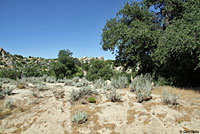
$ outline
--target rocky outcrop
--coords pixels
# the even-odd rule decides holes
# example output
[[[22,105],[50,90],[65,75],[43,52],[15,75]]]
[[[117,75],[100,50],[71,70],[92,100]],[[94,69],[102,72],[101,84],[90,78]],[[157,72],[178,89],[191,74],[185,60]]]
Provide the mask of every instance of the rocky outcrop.
[[[2,48],[0,48],[0,56],[4,59],[5,59],[6,51]]]
[[[96,59],[99,60],[104,60],[104,56],[102,56],[98,57],[94,58],[96,57],[83,57],[79,58],[79,60],[84,62],[85,64],[86,62],[90,63],[90,60]]]

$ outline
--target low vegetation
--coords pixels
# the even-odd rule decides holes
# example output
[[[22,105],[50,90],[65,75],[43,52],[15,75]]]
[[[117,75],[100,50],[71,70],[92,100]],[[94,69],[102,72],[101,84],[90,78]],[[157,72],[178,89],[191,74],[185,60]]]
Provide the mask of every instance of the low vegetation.
[[[118,93],[117,95],[116,89],[113,89],[111,92],[106,95],[106,97],[107,97],[109,101],[114,102],[120,101],[121,99],[120,95]]]
[[[142,74],[138,76],[134,78],[134,79],[131,85],[132,85],[131,91],[135,91],[135,92],[137,96],[138,102],[140,102],[140,103],[144,101],[148,100],[152,98],[151,96],[152,84],[152,79],[150,75],[151,74],[147,74],[145,75]]]
[[[111,79],[111,83],[114,87],[118,89],[121,88],[126,88],[127,87],[129,83],[128,84],[128,80],[126,76],[121,76],[116,79]]]
[[[72,122],[76,124],[82,124],[86,122],[88,118],[87,119],[87,114],[84,112],[78,112],[74,114],[72,118]]]
[[[92,94],[96,94],[97,92],[93,90],[92,89],[90,86],[86,86],[88,87],[83,87],[78,90],[72,90],[71,94],[70,92],[70,97],[72,101],[76,101],[80,99],[82,97],[87,96]]]
[[[175,106],[178,105],[177,99],[178,101],[178,97],[175,93],[173,94],[174,93],[169,93],[167,89],[164,89],[162,95],[162,102],[163,100],[164,104],[171,105]]]

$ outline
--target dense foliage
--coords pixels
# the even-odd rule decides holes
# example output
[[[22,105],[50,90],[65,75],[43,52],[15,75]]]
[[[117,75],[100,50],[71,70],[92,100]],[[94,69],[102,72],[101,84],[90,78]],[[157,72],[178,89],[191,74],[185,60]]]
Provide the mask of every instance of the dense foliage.
[[[107,80],[111,79],[111,78],[113,74],[113,72],[111,68],[111,64],[110,62],[106,62],[101,60],[92,60],[91,59],[90,64],[88,68],[88,71],[86,77],[87,79],[91,81],[96,80],[101,78],[105,80]]]
[[[115,18],[108,20],[103,30],[101,44],[103,49],[107,51],[108,50],[116,54],[116,61],[126,68],[133,68],[134,71],[138,66],[139,68],[138,73],[151,73],[158,80],[161,76],[171,84],[178,85],[194,85],[199,84],[200,66],[200,18],[199,20],[200,12],[200,0],[172,0],[168,1],[164,0],[145,0],[140,3],[136,2],[127,2],[121,10],[117,13]]]
[[[61,79],[65,77],[68,78],[72,78],[73,76],[77,76],[81,77],[83,74],[81,68],[78,68],[78,64],[77,66],[76,63],[79,64],[79,63],[76,59],[72,57],[72,52],[69,51],[71,50],[60,50],[58,56],[58,61],[53,63],[51,66],[51,69],[54,75],[57,79]]]

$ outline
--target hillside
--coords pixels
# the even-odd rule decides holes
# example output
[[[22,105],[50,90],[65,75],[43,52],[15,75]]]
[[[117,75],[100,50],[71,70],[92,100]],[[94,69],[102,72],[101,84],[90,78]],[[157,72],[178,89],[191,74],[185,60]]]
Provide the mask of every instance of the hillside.
[[[95,88],[96,84],[94,83],[88,83],[87,89],[84,87],[77,87],[82,80],[81,79],[72,81],[70,82],[76,81],[76,86],[69,86],[69,82],[65,81],[65,83],[55,82],[56,83],[43,82],[45,88],[38,87],[37,84],[43,80],[38,78],[39,82],[35,81],[28,82],[27,78],[27,85],[22,89],[11,83],[4,84],[4,86],[9,86],[13,88],[12,92],[5,101],[1,100],[0,102],[1,106],[0,113],[0,134],[7,134],[13,133],[22,134],[66,134],[135,134],[133,133],[142,134],[159,134],[163,133],[168,134],[178,134],[182,132],[186,133],[193,132],[199,133],[200,129],[200,93],[194,91],[168,87],[153,87],[152,92],[152,99],[148,101],[144,101],[143,103],[138,103],[136,93],[130,92],[130,88],[123,88],[115,89],[120,98],[120,101],[110,102],[107,96],[113,91],[109,90],[105,90],[105,87],[99,88]],[[177,105],[167,105],[163,102],[162,89],[166,89],[170,92],[176,93],[179,97]],[[72,93],[75,91],[79,91],[84,89],[88,92],[91,91],[90,87],[95,90],[95,94],[89,94],[83,97],[79,97],[78,100],[72,100]],[[86,118],[80,122],[73,122],[75,121],[80,120],[85,116],[75,116],[79,112],[86,113]],[[92,103],[87,102],[89,97],[93,97],[97,100]],[[3,108],[4,104],[9,106],[11,108]]]

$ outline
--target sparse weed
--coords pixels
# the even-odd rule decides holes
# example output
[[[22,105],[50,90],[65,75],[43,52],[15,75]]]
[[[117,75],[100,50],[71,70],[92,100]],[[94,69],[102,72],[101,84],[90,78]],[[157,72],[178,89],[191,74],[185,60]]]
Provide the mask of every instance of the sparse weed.
[[[86,122],[87,120],[87,114],[84,112],[78,112],[74,114],[72,118],[72,122],[78,124],[82,124]]]
[[[177,101],[178,97],[176,94],[172,94],[168,92],[169,91],[165,89],[164,91],[163,89],[162,100],[163,102],[168,105],[168,104],[173,105],[178,105]]]
[[[137,98],[139,103],[144,102],[142,101],[146,101],[152,98],[150,95],[151,95],[152,85],[151,83],[152,79],[150,75],[149,74],[143,75],[144,74],[140,75],[134,78],[134,79],[131,85],[132,85],[134,91],[136,91]]]
[[[114,87],[118,89],[121,88],[126,88],[128,85],[128,81],[127,77],[123,76],[119,77],[117,78],[119,79],[111,79],[111,83]]]
[[[113,89],[113,90],[105,96],[112,102],[116,102],[121,100],[121,97],[117,94],[116,89]]]

